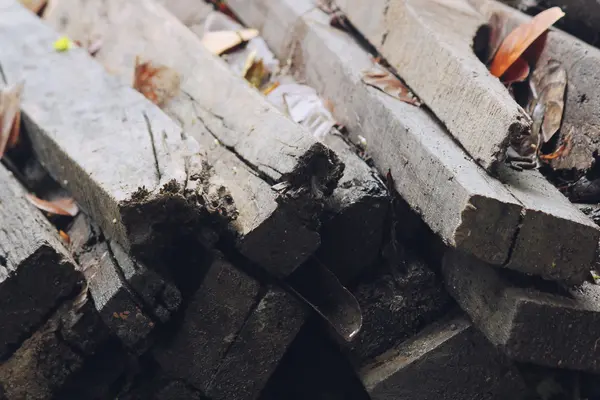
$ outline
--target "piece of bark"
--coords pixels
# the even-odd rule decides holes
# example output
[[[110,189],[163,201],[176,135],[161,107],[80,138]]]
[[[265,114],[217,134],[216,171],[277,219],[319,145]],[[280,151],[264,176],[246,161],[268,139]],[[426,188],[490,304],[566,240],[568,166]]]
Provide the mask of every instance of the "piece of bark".
[[[309,193],[288,195],[275,192],[267,182],[274,183],[282,177],[261,171],[261,165],[282,168],[292,181],[306,173],[316,176],[314,183],[315,190],[323,190],[326,198],[330,189],[323,189],[338,179],[342,172],[336,156],[324,147],[307,138],[307,134],[276,111],[262,99],[256,98],[244,82],[239,81],[203,48],[199,40],[171,16],[163,18],[168,13],[159,6],[149,2],[123,7],[111,2],[99,4],[84,3],[78,0],[69,0],[54,8],[46,18],[52,23],[63,28],[68,35],[86,40],[80,24],[96,15],[97,6],[110,17],[101,20],[93,19],[94,23],[85,25],[91,31],[104,33],[104,44],[111,52],[99,52],[96,57],[110,68],[120,72],[122,78],[128,76],[126,72],[131,66],[127,64],[142,49],[145,58],[174,64],[174,68],[184,77],[181,93],[164,106],[164,110],[181,124],[182,128],[200,142],[200,152],[212,167],[209,179],[215,187],[226,186],[236,209],[236,220],[230,224],[237,235],[238,249],[247,257],[277,276],[286,276],[307,259],[319,246],[319,237],[315,230],[319,226],[320,201],[316,193]],[[267,152],[273,154],[280,151],[287,165],[295,159],[297,164],[281,167],[262,159],[263,155],[251,156],[229,146],[223,134],[233,140],[234,136],[243,136],[230,123],[237,123],[237,113],[246,112],[246,103],[253,106],[262,102],[262,117],[253,119],[258,135],[250,134],[254,139],[241,145],[245,152],[253,151],[251,146],[275,146]],[[196,93],[204,93],[205,77],[209,75],[218,77],[224,85],[237,93],[234,97],[244,99],[245,103],[228,104],[219,127],[206,122],[213,114],[206,111],[207,104],[198,102]],[[134,24],[119,24],[124,13],[140,23]],[[173,32],[177,32],[174,46],[163,43]],[[206,67],[206,71],[199,74],[197,68],[187,68],[188,63]],[[173,50],[169,55],[157,49],[165,44]],[[304,191],[295,182],[287,192]],[[300,171],[305,167],[317,169]],[[217,139],[227,145],[222,147]]]
[[[83,297],[60,307],[53,316],[30,337],[22,345],[13,355],[10,359],[0,365],[0,389],[2,398],[9,400],[26,399],[39,400],[52,399],[67,381],[81,370],[87,357],[93,355],[108,339],[110,332],[96,311],[91,299]],[[77,303],[83,299],[85,303]]]
[[[583,42],[572,36],[556,29],[551,29],[546,36],[545,42],[536,66],[543,67],[550,60],[556,60],[560,62],[567,72],[567,88],[565,98],[565,106],[561,128],[558,136],[559,144],[567,135],[572,134],[567,150],[562,156],[553,160],[549,163],[554,169],[565,170],[575,169],[586,170],[591,166],[594,160],[593,153],[600,150],[599,140],[600,132],[600,116],[597,111],[600,106],[600,94],[594,89],[600,82],[600,50]],[[507,16],[507,30],[509,31],[524,22],[531,20],[528,16],[516,10],[492,0],[470,0],[473,5],[483,14],[488,17],[496,12]],[[579,3],[586,11],[586,15],[594,15],[593,11],[587,11],[588,7],[583,4],[588,2],[565,1],[564,3]],[[571,8],[565,8],[566,16],[570,16]],[[597,10],[599,3],[593,2]]]
[[[152,260],[171,245],[170,241],[174,236],[168,227],[181,229],[182,224],[199,223],[206,215],[206,210],[190,192],[197,192],[197,188],[187,187],[196,183],[187,179],[189,175],[201,172],[199,157],[192,152],[194,141],[181,132],[180,128],[158,108],[134,90],[111,76],[81,48],[75,47],[65,52],[56,52],[51,45],[61,36],[13,0],[1,0],[0,40],[7,43],[0,50],[0,58],[4,74],[9,82],[24,79],[25,85],[22,100],[23,122],[37,157],[57,182],[61,182],[88,214],[99,224],[106,235],[119,243],[128,251],[144,256],[145,260]]]
[[[599,232],[548,182],[538,172],[526,171],[520,174],[502,168],[504,184],[489,177],[469,159],[444,130],[426,111],[397,100],[362,83],[362,73],[373,65],[368,54],[346,33],[329,26],[329,17],[308,1],[276,0],[266,2],[262,0],[243,1],[231,0],[229,4],[248,25],[262,28],[262,34],[280,59],[293,59],[292,70],[301,79],[312,85],[326,98],[337,99],[333,111],[336,119],[345,125],[354,141],[362,136],[366,141],[367,152],[383,175],[390,171],[397,191],[445,243],[495,265],[502,265],[554,279],[563,279],[580,284],[593,262]],[[580,239],[570,241],[571,232]]]
[[[47,20],[59,28],[61,19],[69,24],[79,24],[80,28],[73,28],[74,33],[96,20],[99,10],[106,16],[105,21],[94,25],[94,32],[102,32],[106,48],[129,61],[129,70],[118,74],[124,78],[130,77],[136,55],[174,69],[182,78],[180,99],[186,98],[196,109],[195,122],[203,125],[222,143],[257,172],[273,183],[286,182],[286,197],[310,203],[319,192],[327,196],[332,192],[343,172],[343,166],[332,151],[316,141],[309,134],[278,111],[257,92],[251,89],[243,79],[232,74],[224,62],[204,48],[200,39],[161,6],[150,0],[145,0],[135,4],[114,2],[100,4],[71,0],[52,10],[53,15],[47,15]],[[95,56],[99,61],[110,60],[110,54],[103,54],[102,50]],[[117,24],[124,16],[139,23]],[[300,215],[305,211],[311,216],[309,210],[299,210]]]
[[[121,278],[121,273],[118,265],[112,256],[107,242],[102,239],[98,230],[93,228],[87,216],[81,212],[75,219],[68,232],[71,240],[71,250],[78,261],[79,265],[85,276],[92,299],[103,321],[124,346],[134,353],[140,354],[148,348],[151,342],[151,335],[154,330],[154,323],[151,318],[142,311],[136,300],[136,296]]]
[[[594,333],[600,329],[600,286],[588,283],[570,288],[565,288],[552,282],[538,280],[499,270],[458,252],[448,252],[444,259],[443,270],[448,290],[475,324],[493,344],[500,348],[510,357],[518,361],[547,366],[595,372],[600,372],[600,349],[597,345],[597,337]]]
[[[295,297],[283,290],[276,287],[271,287],[258,303],[247,319],[243,327],[235,339],[224,360],[206,392],[211,399],[218,400],[253,400],[257,398],[288,348],[304,323],[308,314],[303,305]]]
[[[155,348],[153,352],[154,356],[167,376],[173,379],[180,379],[205,392],[210,385],[225,356],[258,300],[260,286],[257,281],[237,269],[219,256],[217,256],[204,279],[201,286],[192,297],[184,313],[182,323],[168,342]]]
[[[500,400],[521,395],[525,390],[525,385],[514,365],[502,354],[495,349],[470,323],[464,316],[444,320],[429,327],[416,336],[380,357],[374,362],[359,372],[372,400],[388,400],[408,397],[415,400],[437,400],[441,399],[454,400]]]
[[[73,260],[69,255],[60,240],[57,232],[36,208],[27,201],[25,192],[10,172],[0,165],[0,241],[0,319],[2,326],[0,330],[0,359],[6,359],[50,314],[53,310],[83,282],[83,275],[77,270]]]
[[[406,82],[418,97],[430,108],[467,152],[484,168],[491,172],[505,157],[505,152],[511,140],[530,131],[531,119],[511,97],[500,81],[489,73],[486,67],[476,56],[472,47],[477,30],[487,22],[466,0],[404,0],[391,2],[384,0],[365,2],[361,0],[339,0],[337,4],[361,33],[382,55]]]

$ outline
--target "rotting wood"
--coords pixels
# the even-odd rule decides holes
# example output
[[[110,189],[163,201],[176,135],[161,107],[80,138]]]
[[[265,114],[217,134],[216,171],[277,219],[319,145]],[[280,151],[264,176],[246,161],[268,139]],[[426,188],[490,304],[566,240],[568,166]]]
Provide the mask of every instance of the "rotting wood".
[[[442,270],[445,277],[447,289],[475,324],[493,344],[500,348],[510,357],[518,361],[553,367],[565,368],[598,373],[600,369],[600,349],[597,342],[598,336],[590,333],[600,330],[600,286],[586,282],[576,287],[565,288],[553,282],[544,281],[534,278],[529,281],[520,276],[515,276],[482,263],[466,255],[455,252],[449,252],[444,259]]]
[[[473,400],[490,400],[515,397],[524,393],[526,387],[516,367],[487,341],[465,317],[460,315],[453,318],[448,318],[431,325],[415,336],[379,358],[361,370],[360,374],[364,384],[373,400],[384,400],[408,397],[415,400],[452,400],[456,399]]]
[[[72,295],[78,284],[83,283],[83,275],[77,270],[73,260],[60,241],[58,233],[35,207],[26,200],[24,191],[16,179],[0,164],[0,318],[2,329],[0,329],[0,359],[4,359],[17,349],[21,342],[31,334],[67,296]]]
[[[153,320],[141,310],[135,296],[122,280],[119,268],[111,254],[108,243],[100,238],[97,228],[93,228],[88,217],[80,213],[75,219],[68,232],[71,239],[71,249],[86,279],[91,297],[100,316],[106,325],[123,344],[127,348],[134,353],[141,353],[147,349],[151,341],[150,336],[155,329]]]
[[[237,234],[238,249],[247,257],[278,276],[286,276],[309,257],[319,245],[319,236],[315,231],[319,225],[322,197],[326,200],[342,173],[342,168],[333,152],[309,138],[307,134],[262,99],[256,98],[247,84],[237,79],[204,49],[199,40],[162,8],[150,2],[122,6],[111,1],[93,5],[75,0],[61,2],[46,18],[51,23],[82,40],[92,31],[104,33],[104,44],[111,52],[99,52],[95,58],[116,71],[125,71],[133,67],[127,64],[140,49],[145,49],[143,57],[163,63],[169,62],[184,77],[180,95],[164,106],[164,110],[200,143],[200,152],[211,166],[208,180],[215,183],[214,187],[227,187],[236,209],[236,219],[230,225]],[[223,109],[217,125],[206,122],[215,117],[203,107],[222,107],[226,106],[203,102],[222,101],[213,96],[198,102],[197,93],[208,91],[206,79],[210,75],[225,85],[219,91],[235,91],[241,103],[229,104]],[[238,115],[259,104],[261,116],[254,115],[243,123],[254,123],[251,129],[259,132],[249,142],[229,123],[238,124]],[[269,164],[291,178],[292,186],[286,189],[288,194],[275,192],[269,185],[282,179],[282,175],[265,172]],[[241,146],[243,154],[230,144],[236,135],[243,138]],[[130,15],[138,24],[118,24],[123,15]],[[97,6],[109,16],[101,21],[93,18],[98,13]],[[283,164],[266,158],[277,156],[278,151],[285,160]],[[263,151],[251,156],[252,146],[262,146]],[[159,50],[168,45],[171,54]],[[92,19],[98,23],[84,24],[88,19]],[[296,183],[296,178],[310,180]],[[89,28],[86,34],[80,24]],[[297,165],[287,165],[295,160]],[[122,78],[129,75],[123,72]]]
[[[492,171],[505,157],[506,150],[513,139],[517,140],[519,136],[529,134],[531,119],[511,97],[500,81],[492,76],[474,53],[472,46],[477,31],[487,21],[465,0],[406,0],[396,1],[380,0],[367,2],[360,0],[338,0],[337,4],[346,14],[353,24],[396,70],[420,99],[430,108],[473,159],[488,171]]]
[[[336,118],[348,128],[351,137],[358,142],[359,135],[365,139],[367,151],[382,174],[391,171],[398,192],[423,219],[447,244],[495,265],[501,265],[553,279],[561,279],[580,284],[595,260],[595,252],[600,232],[548,182],[538,172],[530,171],[516,172],[501,168],[504,184],[489,177],[469,159],[430,114],[423,110],[396,100],[361,82],[362,71],[373,66],[369,56],[348,34],[329,26],[329,17],[306,1],[279,0],[266,2],[262,0],[245,1],[230,0],[231,7],[249,25],[263,28],[262,34],[279,58],[293,60],[293,72],[327,98],[337,99],[333,112]]]
[[[167,344],[157,346],[153,351],[154,356],[166,374],[173,379],[181,379],[206,393],[226,354],[258,300],[260,285],[257,281],[236,268],[217,254],[214,261],[200,287],[191,298],[183,316],[183,321]]]
[[[593,153],[600,150],[598,138],[600,137],[600,114],[598,110],[600,106],[600,94],[595,88],[600,84],[600,50],[583,42],[572,36],[556,29],[548,31],[537,65],[541,68],[551,60],[556,60],[560,62],[567,72],[567,89],[564,112],[559,138],[559,142],[571,133],[572,137],[566,153],[550,162],[552,168],[569,170],[573,168],[586,171],[592,164],[594,160]],[[530,20],[531,18],[516,10],[492,0],[469,0],[481,13],[488,17],[497,12],[507,16],[506,21],[506,30],[510,31],[522,23]],[[566,9],[569,16],[570,9]]]
[[[209,397],[215,400],[254,400],[258,398],[260,393],[304,323],[308,315],[304,306],[292,295],[277,287],[271,287],[256,305],[232,344],[206,392]]]
[[[29,338],[22,345],[12,356],[9,360],[0,364],[0,384],[3,399],[12,400],[24,399],[47,400],[53,399],[69,379],[81,371],[87,358],[94,354],[109,338],[110,331],[103,323],[90,298],[84,297],[66,303],[62,306]]]

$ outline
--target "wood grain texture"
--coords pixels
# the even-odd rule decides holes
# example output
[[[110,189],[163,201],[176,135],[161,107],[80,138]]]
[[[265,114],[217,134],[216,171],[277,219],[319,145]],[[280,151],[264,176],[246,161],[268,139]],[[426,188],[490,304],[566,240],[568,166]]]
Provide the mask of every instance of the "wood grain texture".
[[[337,3],[353,24],[396,70],[412,89],[435,114],[448,129],[450,133],[477,162],[488,171],[493,170],[496,164],[503,159],[510,139],[530,131],[531,120],[510,96],[498,79],[492,76],[474,54],[472,47],[473,40],[479,27],[487,21],[465,0],[411,0],[387,1],[342,0]]]
[[[64,247],[55,228],[47,221],[39,211],[26,200],[24,191],[16,179],[0,164],[0,242],[0,326],[0,358],[5,359],[48,317],[52,310],[59,306],[83,281],[83,275],[77,270],[73,260]]]
[[[263,36],[281,59],[293,58],[294,72],[313,86],[326,98],[337,99],[333,112],[337,119],[346,126],[354,140],[360,135],[366,139],[367,151],[382,174],[391,171],[397,191],[437,234],[449,245],[491,263],[546,277],[580,283],[594,261],[600,231],[537,172],[516,173],[503,168],[503,183],[491,178],[466,155],[434,118],[424,110],[408,105],[365,85],[361,80],[362,72],[373,66],[369,55],[346,34],[329,26],[327,16],[319,10],[297,12],[303,2],[288,0],[269,1],[261,0],[244,1],[232,0],[231,7],[251,26],[263,27]],[[276,39],[265,32],[279,32]],[[578,240],[568,239],[574,235]]]
[[[600,137],[600,115],[597,111],[600,106],[600,93],[595,89],[600,83],[600,50],[576,38],[557,29],[551,29],[547,35],[546,40],[537,65],[542,68],[551,60],[559,60],[567,72],[567,90],[565,98],[565,107],[559,136],[562,141],[570,132],[572,136],[569,150],[565,155],[550,162],[553,168],[567,170],[574,168],[581,170],[587,170],[594,161],[593,152],[600,150],[598,138]],[[497,12],[507,17],[507,32],[520,24],[528,21],[532,18],[499,2],[487,0],[469,0],[484,15],[488,17],[493,13]],[[571,8],[566,8],[567,16],[571,14]],[[587,2],[570,1],[582,5]],[[590,1],[599,9],[599,3]],[[589,10],[589,16],[593,15],[595,11]],[[600,18],[600,13],[596,11],[596,18]]]

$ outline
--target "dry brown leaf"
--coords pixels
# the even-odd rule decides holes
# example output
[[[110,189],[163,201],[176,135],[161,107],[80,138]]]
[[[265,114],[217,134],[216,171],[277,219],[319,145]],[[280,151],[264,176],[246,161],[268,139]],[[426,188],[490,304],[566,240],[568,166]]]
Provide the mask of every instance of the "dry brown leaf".
[[[362,81],[366,84],[376,88],[393,97],[409,104],[420,106],[421,102],[416,97],[401,81],[388,71],[376,66],[371,69],[363,72]]]
[[[149,61],[141,62],[139,57],[136,57],[136,62],[135,66],[133,87],[151,101],[159,106],[165,104],[168,100],[177,95],[180,87],[180,77],[178,73],[172,69],[162,65],[157,65]]]
[[[508,85],[519,82],[522,82],[526,80],[530,73],[530,69],[529,65],[526,60],[522,58],[518,58],[508,70],[503,74],[501,79],[504,84]]]
[[[39,15],[42,10],[46,4],[47,4],[48,0],[20,0],[21,4],[34,13]]]
[[[202,39],[203,44],[212,54],[220,55],[227,51],[240,45],[243,43],[248,41],[255,37],[260,33],[255,29],[243,29],[238,31],[214,31],[205,33]]]
[[[23,90],[24,84],[22,81],[12,86],[0,89],[0,160],[6,151],[17,144],[19,138],[20,124],[20,107],[21,95]]]
[[[566,14],[558,7],[552,7],[538,14],[528,22],[522,24],[516,28],[504,39],[497,52],[490,67],[490,72],[497,77],[501,77],[508,69],[527,49],[535,40],[552,26],[556,22]]]
[[[252,85],[256,88],[260,88],[265,81],[268,77],[269,73],[262,60],[263,59],[256,59],[256,51],[254,51],[249,54],[244,66],[243,71],[243,75],[246,80]]]
[[[565,136],[564,140],[561,144],[553,153],[540,155],[540,159],[546,162],[556,159],[568,154],[570,150],[571,146],[572,133],[570,133]]]
[[[267,96],[269,94],[275,89],[280,86],[280,82],[278,81],[276,81],[272,83],[262,91],[263,95]]]
[[[564,108],[564,100],[567,84],[567,72],[559,61],[554,60],[550,60],[547,64],[535,70],[530,80],[530,87],[532,98],[530,109],[539,104],[544,105],[544,114],[543,121],[541,125],[541,136],[543,144],[547,142],[559,131],[561,125]]]
[[[73,198],[59,198],[49,201],[41,199],[31,194],[26,194],[26,198],[34,205],[39,209],[48,212],[48,213],[66,216],[76,216],[79,211],[77,204]]]

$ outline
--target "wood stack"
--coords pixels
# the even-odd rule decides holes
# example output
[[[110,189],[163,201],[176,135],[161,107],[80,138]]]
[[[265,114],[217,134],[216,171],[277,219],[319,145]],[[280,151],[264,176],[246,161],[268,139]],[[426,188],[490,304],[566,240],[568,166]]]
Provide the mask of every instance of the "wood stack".
[[[256,29],[291,75],[334,103],[331,113],[348,132],[347,137],[330,134],[320,141],[270,103],[201,43],[208,16],[217,13],[208,3],[183,0],[88,1],[60,0],[47,2],[42,20],[14,0],[0,0],[0,70],[7,83],[25,81],[21,103],[24,150],[77,201],[83,211],[68,224],[69,243],[60,240],[54,226],[25,199],[26,171],[7,161],[17,179],[0,164],[0,265],[4,271],[0,291],[0,397],[8,399],[293,399],[324,398],[328,393],[351,399],[501,399],[528,391],[520,363],[600,374],[596,329],[600,329],[600,289],[587,281],[597,262],[600,229],[537,170],[517,171],[505,164],[506,149],[531,131],[531,119],[473,52],[473,39],[492,13],[503,12],[510,28],[529,17],[493,0],[336,0],[340,13],[332,16],[333,4],[317,6],[310,0],[230,0],[226,3],[245,25]],[[569,71],[569,85],[562,130],[587,129],[581,142],[574,141],[574,157],[552,162],[553,169],[590,168],[598,96],[593,91],[600,51],[558,30],[550,31],[539,62],[559,59]],[[140,58],[175,71],[179,89],[158,106],[130,86]],[[364,83],[362,71],[374,67],[373,55],[384,59],[426,106],[404,103]],[[101,37],[103,47],[92,57],[79,45],[60,53],[51,47],[62,34],[82,44]],[[352,142],[362,144],[371,158],[373,168],[360,158]],[[341,18],[343,30],[331,26],[332,18]]]

